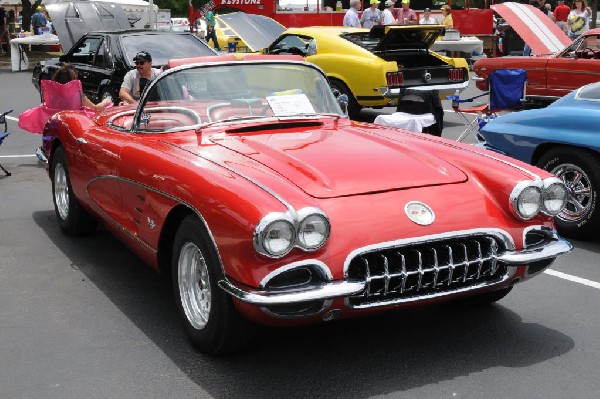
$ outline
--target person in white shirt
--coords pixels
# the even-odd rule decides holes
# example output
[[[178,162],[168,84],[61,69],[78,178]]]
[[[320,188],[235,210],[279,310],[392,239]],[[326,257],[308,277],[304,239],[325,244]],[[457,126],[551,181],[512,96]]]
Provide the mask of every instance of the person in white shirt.
[[[361,0],[350,0],[350,7],[346,13],[343,19],[343,26],[348,27],[362,27],[358,16],[358,12],[361,8]]]
[[[440,23],[435,19],[436,18],[431,17],[431,11],[429,8],[425,8],[423,12],[423,16],[420,18],[419,23],[421,25],[436,25]]]
[[[394,1],[392,0],[386,0],[385,5],[386,9],[383,10],[382,15],[382,24],[385,25],[389,25],[396,24],[396,21],[393,15],[391,10],[394,6]]]

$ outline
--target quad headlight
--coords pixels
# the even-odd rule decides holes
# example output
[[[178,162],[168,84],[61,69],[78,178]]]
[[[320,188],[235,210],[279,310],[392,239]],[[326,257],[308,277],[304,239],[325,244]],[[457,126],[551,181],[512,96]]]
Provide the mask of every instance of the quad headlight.
[[[275,220],[267,225],[262,234],[262,243],[265,250],[270,255],[278,257],[287,254],[292,249],[295,239],[295,230],[293,225],[287,220]]]
[[[289,253],[295,246],[305,251],[313,251],[322,247],[328,239],[330,234],[330,224],[328,219],[324,212],[316,208],[303,208],[294,217],[288,213],[272,213],[266,216],[260,221],[255,230],[254,237],[254,245],[257,252],[270,257],[278,258],[284,256]]]
[[[329,235],[329,228],[330,230],[329,222],[325,216],[321,214],[310,214],[301,221],[298,231],[298,241],[301,247],[307,250],[315,250],[324,245]]]
[[[553,178],[544,179],[543,204],[543,211],[549,215],[554,216],[559,214],[565,206],[568,199],[568,190],[562,181],[558,178]]]
[[[535,217],[540,211],[550,216],[554,216],[560,213],[565,205],[568,197],[568,192],[562,181],[555,177],[551,177],[541,181],[523,181],[517,184],[510,195],[510,200],[516,213],[521,219],[528,220]]]

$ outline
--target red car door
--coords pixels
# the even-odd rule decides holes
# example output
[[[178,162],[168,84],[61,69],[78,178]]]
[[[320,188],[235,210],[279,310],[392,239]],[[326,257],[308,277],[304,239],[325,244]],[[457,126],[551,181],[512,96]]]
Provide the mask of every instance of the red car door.
[[[120,152],[129,138],[129,133],[105,128],[94,128],[88,130],[76,140],[78,148],[75,154],[75,164],[70,166],[72,181],[75,191],[80,193],[79,199],[87,203],[103,217],[113,221],[118,220],[122,211],[122,204],[120,184],[117,175],[117,170],[120,159]]]
[[[547,65],[547,91],[549,96],[561,97],[578,88],[587,84],[600,81],[600,59],[594,59],[558,57],[550,59]]]
[[[547,66],[547,79],[548,93],[552,96],[561,97],[578,88],[584,85],[600,81],[600,34],[588,34],[581,40],[575,42],[556,57],[550,59]]]

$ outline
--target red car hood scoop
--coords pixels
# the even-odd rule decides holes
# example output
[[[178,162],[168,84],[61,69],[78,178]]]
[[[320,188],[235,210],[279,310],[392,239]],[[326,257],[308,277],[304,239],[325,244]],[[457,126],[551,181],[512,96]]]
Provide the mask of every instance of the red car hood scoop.
[[[351,128],[343,130],[310,129],[264,134],[237,135],[212,140],[217,144],[244,155],[268,167],[291,181],[309,195],[319,198],[328,198],[435,185],[459,183],[467,180],[466,175],[457,168],[435,156],[417,151],[407,143],[395,142]]]

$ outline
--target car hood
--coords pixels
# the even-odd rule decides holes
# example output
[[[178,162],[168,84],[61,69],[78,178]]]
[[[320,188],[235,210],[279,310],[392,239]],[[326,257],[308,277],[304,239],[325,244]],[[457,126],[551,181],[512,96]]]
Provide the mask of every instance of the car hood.
[[[444,26],[430,25],[394,26],[376,25],[371,28],[369,34],[370,38],[379,39],[379,42],[373,51],[383,51],[411,49],[418,50],[428,50],[434,42],[445,30]]]
[[[220,23],[221,30],[226,36],[239,37],[251,51],[256,52],[263,48],[267,47],[285,31],[285,27],[272,19],[261,15],[249,14],[242,12],[235,12],[216,16],[215,17]]]
[[[216,137],[210,141],[260,163],[281,175],[312,197],[321,198],[330,198],[418,187],[460,183],[466,181],[467,177],[461,170],[436,156],[420,150],[416,140],[398,133],[399,139],[394,141],[378,136],[372,124],[364,127],[350,126],[334,130],[321,127],[298,129],[286,129],[279,132],[239,134]]]
[[[82,36],[91,31],[113,31],[130,29],[131,27],[124,10],[120,5],[113,3],[88,1],[66,2],[61,1],[56,3],[48,4],[45,6],[61,44],[62,47],[66,53]]]
[[[490,7],[507,21],[519,36],[530,46],[534,53],[539,54],[544,54],[555,53],[562,50],[572,42],[564,32],[549,18],[538,9],[530,5],[513,2],[506,2],[501,4],[491,5]]]

